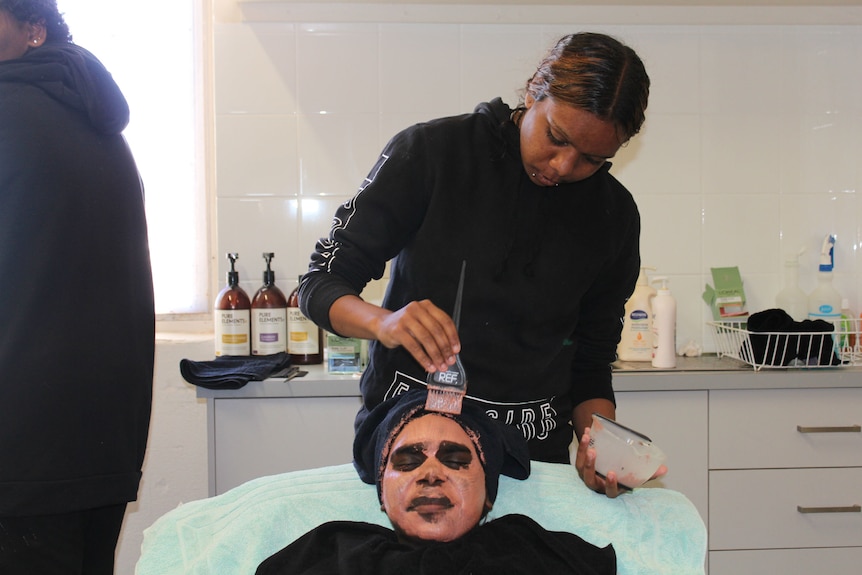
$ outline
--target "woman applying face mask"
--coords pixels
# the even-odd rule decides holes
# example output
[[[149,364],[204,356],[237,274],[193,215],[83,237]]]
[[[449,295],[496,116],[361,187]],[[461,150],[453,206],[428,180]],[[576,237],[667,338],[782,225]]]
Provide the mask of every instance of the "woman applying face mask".
[[[615,406],[610,364],[615,361],[625,303],[638,278],[640,219],[632,194],[609,173],[611,158],[642,128],[650,82],[638,54],[617,40],[604,34],[578,33],[561,38],[528,79],[520,105],[512,108],[499,99],[479,104],[471,114],[433,120],[404,129],[388,143],[357,194],[336,212],[330,235],[318,242],[300,289],[300,304],[306,316],[325,329],[341,335],[370,339],[369,364],[360,383],[364,404],[357,417],[357,426],[376,405],[404,390],[424,388],[427,373],[446,370],[458,354],[470,379],[466,401],[478,401],[498,419],[518,428],[528,440],[532,459],[569,463],[572,440],[579,439],[575,464],[588,487],[615,497],[620,491],[613,475],[603,479],[594,473],[595,453],[588,448],[587,430],[593,411],[613,419]],[[364,301],[360,294],[369,281],[383,276],[388,261],[391,267],[388,288],[381,306]],[[468,262],[460,326],[457,331],[451,317],[458,275],[462,261]]]

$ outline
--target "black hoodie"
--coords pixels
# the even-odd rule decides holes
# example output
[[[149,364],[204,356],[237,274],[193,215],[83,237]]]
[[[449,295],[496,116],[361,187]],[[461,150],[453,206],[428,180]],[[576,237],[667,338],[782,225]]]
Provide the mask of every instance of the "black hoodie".
[[[135,500],[140,477],[150,415],[154,344],[153,296],[142,188],[136,165],[121,132],[130,120],[127,102],[110,75],[92,54],[72,44],[45,45],[14,60],[0,62],[0,268],[4,276],[0,289],[0,515],[29,515],[63,513]]]
[[[319,241],[301,285],[301,307],[307,316],[330,331],[328,310],[337,297],[360,293],[368,281],[382,277],[386,262],[392,258],[389,286],[382,306],[395,311],[412,301],[428,299],[451,314],[462,260],[467,262],[459,333],[469,395],[495,417],[519,427],[530,441],[532,459],[567,463],[573,406],[591,398],[613,399],[610,364],[614,361],[626,299],[631,294],[639,272],[639,214],[632,196],[608,171],[609,163],[585,181],[544,188],[531,183],[521,163],[518,129],[510,119],[511,109],[498,99],[478,106],[474,113],[431,121],[404,130],[390,141],[356,196],[337,210],[330,236]],[[360,381],[365,404],[356,424],[372,407],[408,388],[424,386],[424,369],[402,348],[391,350],[373,341],[368,366]]]

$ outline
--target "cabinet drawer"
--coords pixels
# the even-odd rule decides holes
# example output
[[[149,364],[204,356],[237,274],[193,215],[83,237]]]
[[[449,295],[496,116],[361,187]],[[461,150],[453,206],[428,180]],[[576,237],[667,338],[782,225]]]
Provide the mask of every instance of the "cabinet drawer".
[[[731,550],[821,547],[858,547],[862,542],[862,514],[859,507],[862,502],[862,468],[830,468],[826,469],[778,469],[727,471],[710,471],[709,544],[711,550]]]
[[[809,575],[813,573],[821,573],[831,575],[858,575],[862,561],[862,547],[850,548],[820,549],[798,549],[776,550],[728,551],[710,552],[709,557],[709,575],[755,575],[770,574],[793,575]]]
[[[784,468],[817,467],[862,466],[862,388],[832,388],[828,389],[802,389],[709,391],[709,469]]]

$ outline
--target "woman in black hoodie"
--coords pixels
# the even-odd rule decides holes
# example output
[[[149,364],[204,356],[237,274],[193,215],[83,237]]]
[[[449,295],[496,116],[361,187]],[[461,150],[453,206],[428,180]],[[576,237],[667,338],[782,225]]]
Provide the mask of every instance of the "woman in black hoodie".
[[[94,56],[74,43],[54,0],[0,0],[0,268],[5,276],[0,284],[0,549],[0,571],[4,574],[112,574],[114,553],[127,502],[136,500],[150,416],[154,344],[154,305],[142,186],[133,157],[121,133],[129,121],[128,104],[109,73]]]
[[[498,98],[478,105],[472,113],[429,121],[407,128],[391,139],[354,198],[338,208],[329,237],[319,240],[300,288],[300,308],[318,325],[341,335],[371,339],[369,361],[360,383],[364,404],[356,420],[357,426],[374,406],[408,389],[424,388],[427,374],[448,369],[458,353],[467,374],[467,401],[476,401],[494,417],[519,428],[528,440],[534,460],[568,462],[574,431],[580,440],[575,464],[588,486],[614,497],[620,492],[615,477],[601,478],[594,473],[595,456],[585,432],[594,411],[613,419],[615,410],[610,364],[615,360],[626,299],[632,292],[639,272],[639,213],[631,193],[609,173],[611,157],[642,128],[650,82],[641,60],[631,48],[604,34],[578,33],[561,38],[527,82],[521,104],[512,109]],[[359,296],[369,280],[382,278],[387,261],[391,260],[388,288],[381,307]],[[459,328],[451,320],[461,264],[467,263]]]

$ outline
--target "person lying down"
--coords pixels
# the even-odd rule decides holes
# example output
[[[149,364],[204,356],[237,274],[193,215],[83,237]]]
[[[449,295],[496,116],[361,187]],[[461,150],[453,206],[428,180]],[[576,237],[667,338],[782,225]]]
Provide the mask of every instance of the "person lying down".
[[[417,389],[379,404],[362,423],[354,440],[354,464],[362,481],[376,485],[381,508],[392,524],[392,529],[364,522],[334,521],[319,526],[260,563],[256,575],[305,575],[346,574],[359,575],[446,574],[604,575],[616,573],[616,553],[611,545],[600,549],[571,533],[548,531],[524,515],[512,514],[487,521],[497,495],[500,474],[523,480],[531,473],[527,444],[519,430],[488,418],[479,407],[466,402],[458,416],[425,410],[427,392]]]

